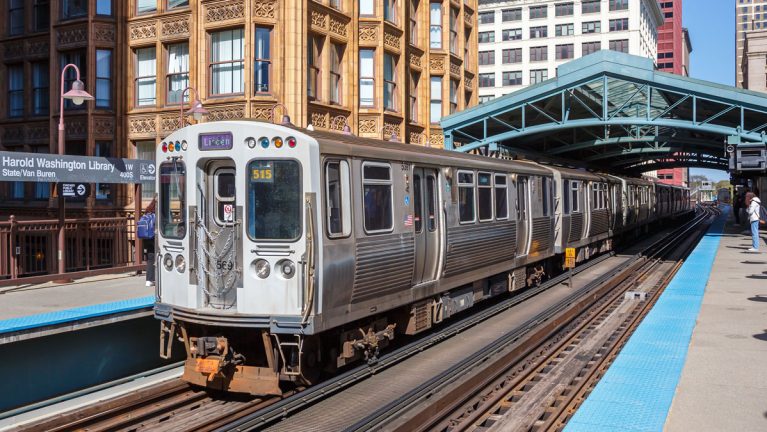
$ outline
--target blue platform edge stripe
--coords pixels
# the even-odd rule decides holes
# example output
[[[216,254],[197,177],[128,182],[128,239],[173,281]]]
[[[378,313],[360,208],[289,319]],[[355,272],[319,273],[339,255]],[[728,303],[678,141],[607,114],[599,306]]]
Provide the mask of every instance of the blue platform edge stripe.
[[[100,304],[86,306],[38,314],[8,319],[4,320],[0,320],[0,334],[36,328],[77,321],[90,318],[131,311],[151,307],[155,301],[155,296],[142,297]]]
[[[729,206],[722,206],[723,212],[715,221],[679,270],[655,305],[642,322],[598,384],[565,427],[564,432],[647,431],[662,432],[684,366],[690,341],[729,210]]]

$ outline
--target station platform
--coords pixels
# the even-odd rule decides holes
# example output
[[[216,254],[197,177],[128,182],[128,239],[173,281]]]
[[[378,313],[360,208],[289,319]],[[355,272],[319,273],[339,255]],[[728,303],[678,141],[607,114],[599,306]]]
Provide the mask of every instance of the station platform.
[[[747,228],[735,225],[729,207],[724,207],[725,212],[715,221],[600,381],[566,426],[565,432],[626,431],[767,431],[767,283],[767,232],[762,231],[761,253],[747,253],[751,237],[741,233]]]
[[[154,301],[154,287],[145,287],[145,276],[124,274],[98,276],[64,284],[47,283],[38,285],[20,285],[0,289],[0,345],[8,343],[130,319],[151,315]]]

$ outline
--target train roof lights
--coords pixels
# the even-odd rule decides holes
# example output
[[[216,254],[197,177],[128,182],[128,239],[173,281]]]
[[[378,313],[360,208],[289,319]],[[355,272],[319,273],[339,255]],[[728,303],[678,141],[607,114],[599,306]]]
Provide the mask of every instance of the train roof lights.
[[[273,145],[274,143],[275,148],[280,148],[283,146],[283,142],[282,138],[278,137],[274,137],[272,140]]]
[[[186,151],[188,148],[188,144],[186,140],[182,140],[181,143],[181,150]]]
[[[297,143],[296,139],[293,137],[288,137],[286,140],[287,144],[289,148],[295,148]]]
[[[257,143],[256,139],[252,137],[249,137],[245,139],[246,146],[247,145],[250,149],[254,149],[256,147]]]
[[[166,142],[162,142],[162,149],[163,153],[166,153],[168,150],[168,144]]]
[[[173,142],[169,142],[167,146],[167,148],[169,152],[173,152],[175,151],[175,147]]]
[[[265,149],[269,147],[269,139],[265,137],[263,137],[259,140],[261,147]]]

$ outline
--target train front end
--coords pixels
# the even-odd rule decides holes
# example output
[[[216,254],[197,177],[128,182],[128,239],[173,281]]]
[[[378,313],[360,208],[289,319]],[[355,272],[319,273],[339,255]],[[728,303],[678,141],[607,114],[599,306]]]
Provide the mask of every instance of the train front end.
[[[307,348],[302,335],[311,334],[317,295],[314,272],[317,267],[316,204],[319,180],[317,141],[296,130],[268,123],[247,121],[205,123],[183,128],[166,138],[157,149],[158,171],[157,240],[157,298],[154,315],[161,320],[161,356],[170,358],[173,338],[181,339],[187,352],[183,380],[213,389],[254,394],[281,394],[280,381],[307,382]]]

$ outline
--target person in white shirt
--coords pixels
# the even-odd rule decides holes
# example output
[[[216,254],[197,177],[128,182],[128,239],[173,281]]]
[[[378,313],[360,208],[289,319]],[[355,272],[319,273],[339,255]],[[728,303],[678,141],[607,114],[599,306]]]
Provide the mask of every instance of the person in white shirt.
[[[748,252],[757,253],[759,252],[759,229],[760,217],[761,203],[758,197],[754,193],[750,192],[746,195],[746,211],[749,219],[752,239],[752,248],[748,249]]]

